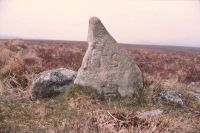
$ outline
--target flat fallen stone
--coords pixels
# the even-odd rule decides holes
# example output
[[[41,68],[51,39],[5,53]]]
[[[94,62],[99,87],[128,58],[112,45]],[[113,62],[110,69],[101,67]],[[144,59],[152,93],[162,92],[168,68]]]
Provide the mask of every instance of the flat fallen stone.
[[[162,114],[164,112],[162,110],[158,109],[155,110],[143,112],[137,112],[137,116],[136,114],[137,117],[142,119],[150,117],[156,117]]]
[[[176,91],[172,90],[163,90],[165,91],[161,91],[161,92],[152,98],[156,101],[161,101],[172,102],[177,104],[183,107],[187,105],[186,104],[184,100],[182,99],[182,95]]]
[[[142,73],[139,68],[135,63],[124,51],[120,50],[119,46],[115,39],[111,36],[99,19],[95,17],[92,17],[89,22],[88,41],[88,48],[82,62],[82,64],[78,72],[77,76],[75,80],[75,84],[77,84],[90,87],[94,89],[104,98],[116,96],[131,96],[135,94],[139,94],[139,93],[143,88],[143,78]]]

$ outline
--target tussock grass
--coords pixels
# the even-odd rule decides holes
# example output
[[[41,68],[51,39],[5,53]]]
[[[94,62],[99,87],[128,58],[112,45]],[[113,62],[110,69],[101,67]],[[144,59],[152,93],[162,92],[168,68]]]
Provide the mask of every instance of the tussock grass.
[[[194,115],[186,110],[179,108],[175,109],[165,108],[161,106],[150,103],[146,106],[142,106],[138,104],[129,104],[134,101],[131,99],[125,99],[110,101],[102,101],[93,95],[93,91],[89,90],[85,87],[73,85],[67,92],[49,99],[45,99],[40,101],[31,101],[27,94],[27,96],[23,98],[13,99],[11,97],[6,97],[1,95],[0,102],[0,112],[0,131],[3,132],[71,132],[88,132],[86,133],[100,132],[150,132],[148,131],[161,132],[194,131],[198,131],[199,123],[198,124],[199,118]],[[144,119],[140,119],[135,116],[137,111],[141,112],[155,109],[160,108],[164,110],[164,112],[161,116],[150,118]]]
[[[98,96],[97,92],[92,89],[88,87],[86,87],[79,85],[71,85],[68,90],[67,93],[68,96],[72,97],[76,97],[77,95],[84,94],[90,96],[92,98],[98,98]]]

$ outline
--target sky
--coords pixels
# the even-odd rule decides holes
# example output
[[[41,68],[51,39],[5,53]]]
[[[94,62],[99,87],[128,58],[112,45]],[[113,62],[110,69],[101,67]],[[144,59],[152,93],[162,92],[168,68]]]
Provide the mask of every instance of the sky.
[[[95,16],[99,17],[108,30],[117,41],[122,43],[141,44],[166,45],[189,46],[200,47],[200,0],[0,0],[0,37],[16,37],[28,39],[39,39],[62,40],[69,40],[86,41],[88,29],[88,21],[90,17]]]

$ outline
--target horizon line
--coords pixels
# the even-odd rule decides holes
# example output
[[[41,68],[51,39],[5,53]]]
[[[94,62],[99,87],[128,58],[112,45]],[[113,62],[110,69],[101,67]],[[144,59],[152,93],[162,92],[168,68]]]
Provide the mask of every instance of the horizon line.
[[[70,40],[60,39],[56,39],[40,38],[35,39],[37,38],[29,38],[13,37],[8,37],[6,38],[2,37],[2,39],[0,34],[0,40],[13,40],[18,39],[25,40],[30,41],[28,40],[37,41],[64,41],[68,42],[66,41],[71,42],[87,42],[87,40]],[[188,46],[182,45],[174,45],[160,44],[154,43],[156,44],[150,43],[131,43],[121,42],[117,42],[118,44],[127,45],[134,45],[138,46],[136,45],[140,46],[138,45],[147,46],[155,46],[170,47],[178,47],[193,48],[200,48],[200,46],[190,46],[186,45]]]

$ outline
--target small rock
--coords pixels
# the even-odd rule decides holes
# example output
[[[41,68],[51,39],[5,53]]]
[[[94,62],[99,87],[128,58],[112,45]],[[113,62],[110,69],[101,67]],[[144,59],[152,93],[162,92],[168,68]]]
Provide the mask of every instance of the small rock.
[[[195,86],[195,82],[191,82],[191,83],[186,87],[191,88]]]
[[[163,91],[162,91],[157,95],[153,97],[154,100],[159,101],[163,101],[176,103],[181,106],[184,107],[182,106],[186,106],[185,102],[182,98],[182,95],[176,91],[172,90],[165,90]]]
[[[195,90],[197,91],[190,91],[189,93],[194,97],[200,102],[200,90]]]
[[[187,86],[188,92],[191,96],[195,98],[200,102],[200,82],[192,82]]]
[[[162,114],[164,112],[162,110],[158,109],[155,110],[143,112],[138,112],[136,116],[141,119],[143,119],[149,117],[155,117]]]
[[[76,72],[63,68],[58,68],[60,69],[48,70],[50,71],[45,71],[41,73],[33,80],[32,87],[32,99],[34,100],[42,98],[50,97],[57,94],[65,92],[69,85],[73,83],[76,76]]]
[[[196,90],[200,89],[200,82],[191,82],[187,87],[188,90]]]

